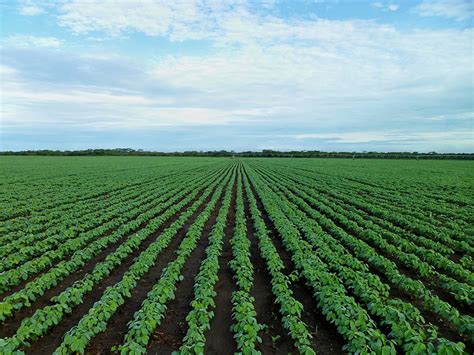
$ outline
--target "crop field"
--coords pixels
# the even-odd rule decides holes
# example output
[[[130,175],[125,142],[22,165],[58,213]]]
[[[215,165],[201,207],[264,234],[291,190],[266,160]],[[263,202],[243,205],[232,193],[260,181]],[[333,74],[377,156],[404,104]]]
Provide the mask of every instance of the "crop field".
[[[206,158],[166,157],[0,157],[0,353],[61,354],[85,353],[154,354],[233,354],[316,354],[472,354],[474,350],[474,163],[469,161]]]

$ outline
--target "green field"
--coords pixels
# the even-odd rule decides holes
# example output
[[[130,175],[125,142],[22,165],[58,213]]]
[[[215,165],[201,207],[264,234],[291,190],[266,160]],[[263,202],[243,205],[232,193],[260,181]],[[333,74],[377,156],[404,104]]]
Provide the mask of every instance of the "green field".
[[[230,354],[287,353],[468,354],[474,351],[474,161],[341,159],[134,157],[0,157],[1,183],[0,192],[0,355],[17,351],[34,354],[107,353],[137,354],[141,353]]]

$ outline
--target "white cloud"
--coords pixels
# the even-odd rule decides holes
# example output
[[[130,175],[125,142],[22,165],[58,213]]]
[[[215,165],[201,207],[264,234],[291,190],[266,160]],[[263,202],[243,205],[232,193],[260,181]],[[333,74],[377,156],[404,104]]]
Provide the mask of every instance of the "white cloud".
[[[147,0],[143,1],[123,0],[119,1],[105,0],[98,2],[91,3],[82,1],[71,1],[60,6],[59,22],[62,26],[70,28],[74,33],[87,33],[97,31],[102,31],[117,35],[127,31],[133,31],[142,32],[150,36],[167,35],[173,33],[178,33],[184,29],[191,28],[197,23],[206,21],[206,11],[212,11],[212,6],[208,6],[204,9],[201,8],[201,2],[196,0],[161,1]]]
[[[474,147],[474,131],[427,132],[411,132],[397,130],[393,131],[388,131],[366,132],[347,132],[343,133],[339,132],[331,133],[313,133],[294,135],[289,135],[284,137],[302,140],[309,139],[323,139],[331,143],[354,144],[380,142],[415,142],[425,141],[435,143],[443,142],[446,143],[454,142],[461,143]]]
[[[221,109],[202,107],[194,107],[190,105],[184,107],[174,106],[180,101],[173,98],[165,97],[148,97],[135,93],[129,93],[121,91],[102,90],[90,87],[43,87],[39,89],[30,84],[22,83],[16,76],[2,82],[1,90],[2,112],[2,125],[7,126],[47,124],[57,124],[63,126],[74,126],[82,128],[102,129],[107,128],[145,128],[167,126],[213,125],[223,125],[235,122],[245,122],[251,119],[253,121],[274,111],[266,109],[255,108],[251,109]],[[13,74],[10,68],[1,66],[0,73]],[[70,110],[72,104],[78,111]]]
[[[21,15],[30,17],[39,15],[46,14],[51,10],[59,6],[64,3],[68,2],[68,0],[16,0],[19,4],[18,11]]]
[[[320,138],[357,143],[397,140],[399,136],[381,132],[363,135],[359,132],[372,132],[382,124],[392,129],[398,125],[413,126],[447,124],[455,120],[460,121],[472,102],[472,47],[473,29],[408,29],[366,20],[328,20],[316,17],[303,19],[279,17],[269,8],[261,12],[251,10],[244,1],[121,1],[106,0],[101,2],[71,1],[57,4],[58,16],[54,18],[67,30],[93,38],[108,38],[138,32],[175,41],[205,39],[212,46],[211,50],[185,55],[153,56],[153,38],[149,39],[147,61],[139,56],[126,65],[123,55],[88,53],[61,62],[43,76],[27,72],[30,66],[26,62],[16,74],[19,84],[4,90],[10,105],[8,122],[33,122],[43,120],[64,124],[86,125],[90,127],[152,127],[166,125],[228,124],[238,122],[257,122],[263,127],[295,132],[331,132],[339,129],[342,135],[336,136],[320,133]],[[17,36],[16,42],[26,46],[59,47],[60,41]],[[379,2],[372,5],[387,11],[398,11],[399,5],[393,2]],[[41,53],[66,52],[43,47]],[[76,103],[77,111],[71,112],[64,107]],[[55,63],[60,56],[44,55]],[[64,85],[53,86],[48,80],[56,80]],[[174,44],[178,48],[185,48],[186,43]],[[412,136],[423,141],[425,135]],[[35,83],[28,82],[28,75]]]
[[[269,9],[273,8],[276,4],[278,0],[262,0],[261,2],[263,7]]]
[[[422,3],[415,7],[413,11],[421,16],[428,17],[435,16],[448,18],[453,19],[459,21],[463,21],[468,20],[472,18],[474,14],[474,3],[470,0],[424,0]]]
[[[21,2],[20,0],[20,5],[18,10],[21,15],[26,16],[34,16],[42,14],[45,12],[44,8],[38,4],[39,3],[32,0],[22,0]]]
[[[124,102],[114,106],[110,106],[107,111],[102,110],[100,114],[97,113],[97,106],[89,106],[79,99],[82,105],[80,119],[70,113],[65,107],[57,108],[53,111],[49,112],[41,112],[36,115],[32,115],[30,111],[22,111],[20,106],[8,105],[12,109],[3,118],[2,124],[6,127],[9,126],[27,125],[56,124],[58,120],[53,116],[61,114],[61,127],[69,127],[73,126],[82,129],[107,129],[111,128],[126,129],[147,129],[157,127],[175,127],[203,125],[225,125],[235,122],[242,122],[246,120],[240,117],[238,111],[235,115],[231,112],[212,109],[187,107],[157,107],[149,106],[145,107],[138,105],[126,105]],[[106,105],[102,101],[99,105]]]
[[[110,105],[114,104],[129,105],[145,105],[153,103],[157,101],[138,95],[130,95],[116,94],[108,92],[92,91],[87,91],[79,89],[67,90],[51,90],[43,91],[32,90],[27,87],[19,85],[11,85],[3,94],[4,98],[12,102],[17,101],[31,103],[56,103],[79,104],[91,104]]]
[[[474,111],[467,111],[469,112],[464,112],[448,114],[440,115],[434,115],[426,117],[423,119],[430,121],[443,121],[460,120],[473,121],[474,123]]]
[[[12,67],[0,64],[0,76],[3,78],[8,76],[12,76],[16,74],[16,69]]]
[[[371,5],[377,8],[381,9],[384,11],[389,11],[393,12],[397,11],[400,7],[400,5],[399,4],[389,3],[375,2]]]
[[[144,75],[136,82],[119,81],[121,73],[110,73],[109,84],[122,85],[122,89],[136,91],[132,98],[99,94],[92,89],[87,90],[87,96],[81,89],[29,96],[32,101],[61,102],[82,102],[98,105],[102,102],[127,102],[131,105],[163,105],[162,99],[139,85],[146,85],[144,78],[165,87],[170,87],[178,94],[166,94],[173,99],[165,105],[180,105],[209,112],[219,111],[219,115],[209,115],[211,121],[219,117],[223,121],[236,119],[238,110],[247,112],[246,119],[258,117],[247,113],[260,110],[259,120],[289,125],[303,124],[325,126],[333,123],[366,125],[382,116],[386,122],[403,117],[415,119],[441,115],[451,118],[452,109],[432,108],[433,112],[422,112],[435,103],[442,103],[466,94],[472,85],[469,79],[473,76],[471,40],[474,30],[423,30],[401,31],[392,26],[380,24],[371,21],[295,20],[285,20],[270,16],[263,17],[243,11],[220,16],[219,29],[206,34],[216,43],[216,50],[196,56],[177,55],[157,58],[153,63],[129,63],[142,71]],[[100,60],[73,64],[83,74],[73,73],[76,78],[84,77],[84,68],[89,68],[87,72],[101,74],[104,67],[115,67],[115,62],[121,57],[105,55]],[[126,118],[128,113],[114,115],[118,121]],[[83,59],[95,57],[92,53],[85,55]],[[150,120],[159,116],[146,115]],[[137,127],[145,122],[137,120]],[[153,102],[143,102],[143,97]]]
[[[60,47],[64,42],[64,41],[54,37],[44,37],[28,35],[14,35],[6,38],[3,43],[11,46],[20,47]]]
[[[44,10],[41,8],[37,6],[22,6],[19,10],[20,14],[26,16],[33,16],[38,15],[44,13]]]
[[[159,82],[164,82],[178,88],[191,89],[221,100],[248,103],[262,102],[270,106],[277,102],[281,105],[294,108],[298,111],[305,109],[315,118],[328,106],[332,106],[339,112],[344,110],[351,101],[358,103],[362,100],[378,104],[387,99],[391,100],[441,94],[458,80],[469,86],[469,77],[473,75],[470,38],[474,34],[472,30],[458,31],[414,31],[410,33],[397,32],[394,28],[366,23],[332,23],[328,21],[317,21],[311,24],[301,24],[308,32],[297,26],[287,26],[284,32],[289,39],[301,36],[314,39],[300,46],[282,37],[282,43],[273,43],[272,37],[281,32],[279,28],[274,32],[272,23],[253,27],[253,38],[263,38],[260,45],[245,45],[236,49],[203,56],[172,56],[159,60],[151,75]],[[240,33],[233,38],[248,38],[252,35]],[[263,33],[268,33],[269,43],[264,41]]]

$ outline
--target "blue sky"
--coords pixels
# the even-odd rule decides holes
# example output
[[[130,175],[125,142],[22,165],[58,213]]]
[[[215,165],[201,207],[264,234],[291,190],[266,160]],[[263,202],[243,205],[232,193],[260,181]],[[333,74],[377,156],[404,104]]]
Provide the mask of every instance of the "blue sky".
[[[0,48],[0,150],[113,148],[126,147],[165,151],[223,149],[233,150],[288,149],[318,150],[474,152],[474,32],[473,27],[474,5],[466,0],[381,1],[239,0],[113,1],[109,0],[5,1],[0,2],[1,19]]]

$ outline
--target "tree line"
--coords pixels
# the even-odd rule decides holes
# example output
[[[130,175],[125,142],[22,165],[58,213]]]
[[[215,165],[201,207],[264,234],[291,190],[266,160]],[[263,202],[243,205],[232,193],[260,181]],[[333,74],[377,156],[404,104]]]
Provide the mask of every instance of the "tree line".
[[[251,151],[237,152],[224,150],[206,151],[159,152],[155,151],[137,150],[129,148],[117,148],[115,149],[98,149],[76,150],[38,150],[16,151],[6,151],[0,152],[0,155],[25,156],[171,156],[204,157],[260,157],[264,158],[269,157],[292,158],[352,158],[350,159],[363,158],[392,159],[445,159],[468,160],[474,160],[474,154],[470,153],[438,153],[433,151],[428,153],[412,152],[327,152],[315,150],[299,151],[281,151],[273,150]]]

